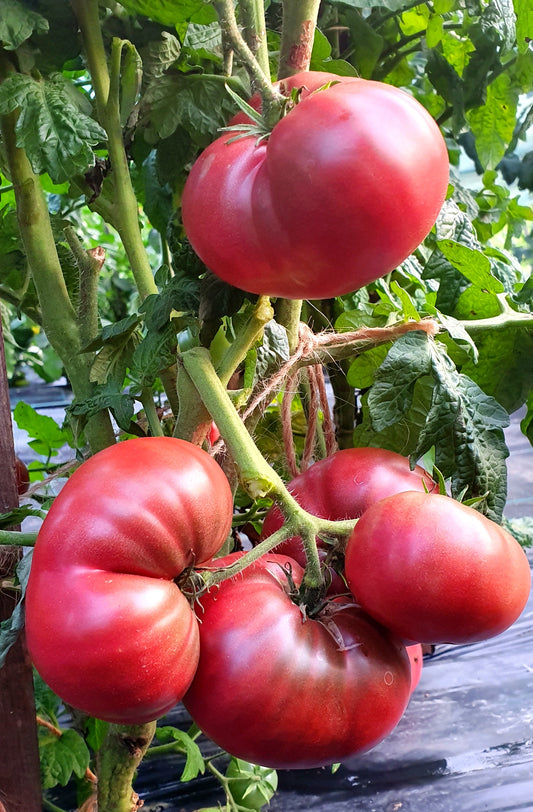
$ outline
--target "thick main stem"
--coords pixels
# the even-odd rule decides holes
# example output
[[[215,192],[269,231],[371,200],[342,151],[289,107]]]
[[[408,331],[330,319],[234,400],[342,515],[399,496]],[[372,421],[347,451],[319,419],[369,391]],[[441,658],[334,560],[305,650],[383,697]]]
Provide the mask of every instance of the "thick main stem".
[[[98,812],[135,812],[140,806],[138,797],[132,788],[132,783],[138,767],[153,738],[156,727],[155,721],[141,725],[130,725],[126,726],[110,725],[108,731],[105,742],[98,755]]]
[[[309,69],[319,8],[321,0],[283,0],[283,23],[278,74],[280,79]]]

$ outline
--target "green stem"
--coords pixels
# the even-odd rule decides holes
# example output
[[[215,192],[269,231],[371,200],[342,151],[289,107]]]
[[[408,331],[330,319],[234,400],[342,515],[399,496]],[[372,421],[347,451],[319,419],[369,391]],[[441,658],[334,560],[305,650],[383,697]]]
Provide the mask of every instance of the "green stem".
[[[270,76],[270,69],[264,8],[264,4],[263,0],[240,0],[239,9],[243,30],[244,38],[250,49],[254,55],[264,74],[268,77]]]
[[[44,797],[42,801],[43,809],[49,812],[67,812],[64,809],[56,805],[52,802],[45,798]]]
[[[262,102],[262,113],[267,126],[273,126],[278,122],[286,100],[271,84],[269,73],[265,73],[241,34],[235,15],[233,0],[211,0],[218,14],[221,28],[224,36],[231,45],[237,56],[249,74],[252,85],[257,89],[261,96]]]
[[[27,547],[34,546],[37,539],[37,532],[25,532],[4,530],[0,530],[0,545]]]
[[[218,375],[224,386],[228,384],[233,374],[246,356],[249,350],[260,336],[264,327],[275,315],[268,296],[260,296],[248,321],[224,354],[217,368]]]
[[[153,393],[150,387],[143,387],[141,393],[140,398],[150,430],[152,436],[164,436],[164,432],[158,415],[153,396]]]
[[[122,240],[141,299],[158,292],[143,241],[139,225],[138,203],[132,184],[124,145],[120,112],[120,79],[122,50],[126,43],[116,38],[112,41],[110,67],[108,68],[99,17],[99,0],[71,0],[81,32],[86,57],[93,86],[99,121],[107,132],[109,157],[113,175],[114,223]]]
[[[287,332],[290,353],[293,354],[297,348],[299,337],[298,333],[301,315],[303,300],[297,300],[279,299],[276,304],[276,319],[280,325],[284,326]]]
[[[309,69],[314,37],[320,4],[320,0],[283,0],[283,20],[278,75],[280,79]]]
[[[156,723],[151,722],[146,724],[127,726],[109,725],[105,741],[98,753],[98,782],[97,787],[99,812],[132,812],[139,807],[136,802],[137,797],[132,788],[132,783],[138,767],[155,733]]]
[[[503,313],[497,316],[483,319],[467,320],[460,321],[461,326],[469,333],[474,333],[486,330],[496,331],[509,329],[510,327],[514,328],[533,329],[533,314],[517,312],[507,308]]]
[[[103,264],[103,258],[102,261],[86,251],[81,244],[73,228],[68,226],[64,233],[70,248],[74,255],[79,274],[79,294],[78,309],[80,341],[82,348],[86,346],[94,339],[98,332],[99,323],[98,310],[98,284],[99,274]]]

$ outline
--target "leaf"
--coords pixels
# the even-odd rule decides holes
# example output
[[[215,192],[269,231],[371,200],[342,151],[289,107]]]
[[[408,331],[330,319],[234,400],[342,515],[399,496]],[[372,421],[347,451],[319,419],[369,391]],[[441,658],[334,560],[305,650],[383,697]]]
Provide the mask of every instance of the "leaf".
[[[173,365],[176,361],[177,340],[176,332],[172,323],[168,323],[165,327],[157,331],[149,331],[136,348],[132,359],[131,376],[143,386],[152,386],[155,380],[163,370]]]
[[[83,418],[85,420],[103,410],[109,409],[112,413],[119,427],[125,431],[130,431],[133,417],[135,400],[133,396],[127,393],[119,392],[112,389],[102,388],[96,395],[81,401],[76,400],[66,408],[67,414],[73,417]]]
[[[341,5],[361,9],[371,9],[377,6],[376,0],[332,0],[332,5]],[[409,0],[380,0],[379,5],[381,8],[385,8],[393,11],[397,11],[409,5]]]
[[[214,8],[204,0],[125,0],[120,4],[131,13],[145,16],[166,26],[174,26],[179,23],[188,22],[192,20],[202,24],[207,24],[216,20],[217,16]]]
[[[489,324],[485,330],[481,327],[474,334],[476,344],[479,354],[477,363],[470,361],[462,365],[461,371],[472,379],[489,395],[493,397],[510,413],[514,412],[526,402],[533,387],[533,325],[529,326],[525,323],[509,321],[502,329],[491,329]]]
[[[17,508],[0,514],[0,529],[6,529],[20,525],[25,519],[32,516],[41,518],[45,517],[42,511],[28,504],[24,504]]]
[[[260,377],[265,377],[279,367],[283,363],[289,359],[290,353],[288,339],[286,329],[273,319],[266,324],[264,328],[262,345],[257,348],[256,374]]]
[[[437,246],[449,262],[468,279],[479,287],[495,294],[504,292],[504,287],[500,280],[494,277],[491,272],[491,262],[481,251],[451,239],[442,239],[437,241]]]
[[[175,742],[178,750],[186,756],[186,763],[180,778],[182,782],[190,781],[198,776],[198,774],[205,772],[205,763],[198,746],[194,740],[185,732],[171,726],[163,726],[156,729],[155,738],[162,743],[166,743]]]
[[[530,0],[513,0],[514,9],[516,16],[516,36],[518,49],[520,53],[526,53],[530,47],[530,43],[533,29],[533,7]]]
[[[72,729],[65,729],[60,737],[46,728],[39,728],[39,749],[43,789],[49,789],[58,785],[65,786],[70,780],[73,774],[79,778],[83,777],[90,761],[90,755],[87,745],[79,733]]]
[[[49,29],[48,21],[40,14],[24,6],[16,0],[0,0],[0,42],[5,49],[9,51],[15,50],[34,34],[45,34]]]
[[[365,389],[371,387],[374,381],[376,371],[384,361],[391,346],[390,343],[376,346],[362,353],[352,361],[347,372],[346,378],[349,385],[357,389]]]
[[[163,75],[179,58],[182,47],[178,38],[169,32],[161,31],[161,40],[151,41],[141,51],[143,70],[143,81],[146,86]]]
[[[354,433],[356,444],[381,445],[411,456],[413,464],[431,449],[435,447],[435,463],[446,478],[451,478],[453,495],[459,494],[466,488],[471,497],[489,494],[483,506],[484,512],[496,521],[501,518],[506,496],[506,458],[508,454],[503,431],[509,422],[508,414],[494,398],[483,392],[475,382],[457,370],[441,346],[422,332],[417,331],[403,336],[396,341],[375,376],[375,381],[365,402],[366,423]]]
[[[517,107],[519,96],[519,89],[513,83],[508,73],[501,73],[487,88],[486,101],[484,105],[471,110],[467,114],[467,120],[475,139],[475,144],[478,157],[484,168],[492,169],[496,167],[505,154],[508,146],[512,140],[516,124]]]
[[[398,422],[412,405],[415,385],[418,378],[431,372],[431,354],[426,334],[421,331],[414,331],[398,339],[390,349],[385,360],[376,372],[375,381],[369,394],[368,401],[373,429],[378,432]]]
[[[148,136],[154,142],[157,138],[166,139],[180,126],[190,135],[196,144],[205,145],[217,132],[219,128],[224,127],[229,117],[235,112],[221,77],[208,74],[172,72],[165,75],[147,89],[142,104],[141,117],[148,126]],[[239,89],[241,83],[231,80],[232,84]]]
[[[468,377],[458,373],[443,353],[433,353],[432,368],[435,384],[432,403],[412,457],[416,461],[431,448],[435,446],[435,463],[445,477],[451,477],[452,495],[456,496],[466,491],[470,498],[488,494],[482,511],[495,521],[500,521],[505,504],[507,489],[506,457],[508,453],[503,430],[509,423],[508,414],[494,399],[488,396]]]
[[[20,400],[16,405],[13,414],[14,419],[19,429],[27,432],[29,436],[35,439],[44,450],[45,455],[51,449],[57,449],[62,448],[66,443],[70,444],[72,437],[69,429],[62,429],[52,417],[38,413],[32,406]]]
[[[17,146],[25,150],[36,174],[47,172],[55,183],[61,183],[82,172],[94,163],[93,146],[107,139],[104,129],[81,109],[85,99],[81,93],[74,94],[66,79],[58,73],[46,80],[38,81],[27,75],[11,74],[0,86],[0,113],[9,113],[19,109],[20,113],[16,124]]]

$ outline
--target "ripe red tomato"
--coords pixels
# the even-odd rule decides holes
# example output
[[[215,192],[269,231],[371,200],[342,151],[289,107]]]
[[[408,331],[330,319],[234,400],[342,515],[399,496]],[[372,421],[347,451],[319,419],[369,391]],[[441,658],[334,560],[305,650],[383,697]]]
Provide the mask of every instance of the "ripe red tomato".
[[[197,159],[186,182],[182,200],[183,223],[192,246],[207,266],[224,280],[249,292],[289,298],[327,298],[351,292],[390,272],[416,248],[430,230],[446,197],[449,165],[445,141],[429,113],[410,95],[390,85],[367,80],[322,74],[317,82],[309,72],[292,79],[311,90],[329,81],[336,83],[315,93],[303,92],[301,101],[276,125],[267,140],[258,141],[256,134],[238,138],[229,132],[216,139]]]
[[[341,450],[313,464],[308,470],[294,478],[287,487],[299,504],[310,513],[324,519],[333,520],[359,518],[370,505],[386,496],[406,490],[414,490],[422,492],[434,490],[436,484],[422,467],[417,466],[411,471],[408,459],[391,451],[375,448],[357,448]],[[278,546],[275,551],[293,556],[304,567],[306,560],[300,537],[292,537]],[[283,525],[283,517],[279,508],[275,506],[268,511],[263,524],[261,538],[267,538]]]
[[[330,602],[327,609],[312,618],[303,616],[301,609],[289,597],[286,571],[287,557],[267,555],[232,578],[209,590],[197,602],[201,649],[198,669],[183,702],[196,723],[211,739],[234,756],[272,768],[305,768],[331,764],[373,747],[393,729],[401,717],[410,696],[410,665],[405,647],[358,608],[340,598]],[[301,583],[303,570],[294,561],[290,563],[295,584]]]
[[[517,541],[501,527],[473,509],[443,495],[405,492],[384,499],[369,507],[357,524],[347,544],[345,559],[345,576],[355,599],[369,614],[407,640],[425,643],[470,643],[497,635],[513,623],[523,610],[529,595],[531,579],[528,559]]]
[[[175,581],[186,568],[203,562],[217,552],[229,533],[232,517],[232,497],[228,482],[216,462],[200,448],[178,439],[160,437],[128,440],[106,449],[89,459],[73,474],[53,504],[38,534],[26,596],[26,627],[29,652],[40,675],[64,701],[96,717],[117,723],[138,724],[157,718],[173,707],[187,689],[196,668],[199,654],[198,624],[191,608]]]

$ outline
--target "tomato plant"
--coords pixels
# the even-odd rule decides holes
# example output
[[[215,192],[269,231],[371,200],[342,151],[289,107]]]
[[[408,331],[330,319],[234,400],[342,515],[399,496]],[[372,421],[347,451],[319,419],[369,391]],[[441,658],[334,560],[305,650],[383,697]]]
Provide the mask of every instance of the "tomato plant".
[[[22,495],[28,491],[30,481],[28,468],[20,457],[16,456],[15,459],[15,474],[18,494]]]
[[[404,712],[410,693],[410,668],[408,655],[401,643],[353,605],[342,599],[331,600],[318,615],[306,618],[290,596],[291,585],[287,568],[297,587],[303,575],[300,566],[286,556],[268,555],[198,599],[197,612],[200,619],[200,662],[195,676],[183,702],[200,728],[220,746],[240,758],[274,768],[305,768],[330,764],[374,746],[394,728]]]
[[[354,677],[357,703],[367,711],[358,688],[372,690],[375,660],[391,633],[348,605],[344,580],[329,586],[312,538],[339,539],[339,553],[362,510],[361,527],[403,477],[393,464],[364,466],[366,487],[333,452],[337,445],[387,448],[415,461],[432,457],[453,497],[484,498],[483,511],[497,524],[505,514],[508,416],[523,407],[522,432],[533,437],[531,254],[530,90],[533,80],[527,3],[464,3],[339,2],[335,0],[211,0],[47,1],[8,0],[0,13],[0,306],[8,375],[15,386],[28,366],[44,381],[60,381],[67,412],[64,429],[12,413],[44,465],[24,504],[0,518],[0,543],[24,548],[35,543],[35,531],[6,529],[45,514],[63,479],[67,481],[43,526],[28,592],[28,639],[43,675],[70,701],[117,722],[146,720],[134,729],[88,721],[87,741],[77,734],[78,716],[56,697],[51,716],[37,691],[44,784],[38,772],[33,698],[19,688],[20,668],[32,686],[31,664],[10,651],[0,672],[0,804],[41,812],[41,793],[71,778],[81,799],[93,793],[100,812],[135,803],[134,776],[157,728],[154,719],[179,697],[195,671],[201,634],[211,643],[215,633],[197,623],[184,596],[193,584],[213,622],[235,594],[235,618],[242,618],[236,595],[246,594],[247,617],[231,631],[243,643],[235,656],[240,679],[221,663],[205,693],[233,677],[240,692],[269,685],[270,695],[256,696],[255,739],[262,710],[281,698],[300,733],[297,753],[290,729],[284,751],[271,736],[264,745],[290,763],[316,763],[363,744],[348,737],[343,718],[321,730],[303,724],[297,708],[313,706],[317,726],[332,695],[317,673],[316,645]],[[230,496],[219,468],[215,492],[184,464],[143,465],[145,448],[169,445],[160,435],[204,444],[228,475],[237,510],[230,545],[258,535],[266,503],[276,502],[285,518],[283,556],[304,562],[299,540],[304,540],[309,558],[298,596],[287,593],[278,567],[271,592],[252,575],[204,567],[229,526]],[[525,566],[512,544],[490,589],[471,592],[493,633],[503,624],[502,595],[511,596],[506,623],[527,593]],[[0,555],[0,663],[22,624],[28,556]],[[183,781],[213,767],[201,740],[168,724],[162,746],[186,756]],[[449,534],[466,545],[451,603],[472,564],[479,521],[450,502]],[[406,607],[391,606],[390,623],[431,590],[435,572],[453,573],[442,561],[422,580],[406,558],[397,566],[405,575]],[[307,634],[311,640],[305,675],[287,687],[266,668],[289,659]],[[248,631],[259,629],[263,613],[271,619],[270,661],[247,662]],[[405,700],[405,657],[391,641],[381,652],[402,672],[391,714],[378,713],[382,736]],[[99,452],[119,441],[128,462],[103,477]],[[262,113],[266,139],[246,129],[252,118],[237,111],[235,93]],[[278,472],[308,468],[301,493],[292,499]],[[399,532],[381,535],[371,578],[385,581],[387,540]],[[368,652],[332,649],[336,627],[344,640],[373,638]],[[212,735],[241,735],[226,696],[213,689],[229,722]],[[423,494],[422,474],[403,461],[407,487]],[[397,512],[414,550],[417,515]],[[0,439],[9,437],[12,415],[0,396]],[[274,511],[249,559],[266,552]],[[262,800],[252,775],[238,801]],[[442,523],[429,518],[436,552],[443,546]],[[13,472],[0,467],[0,487],[13,491]],[[245,685],[247,667],[264,668],[254,686]],[[229,616],[221,619],[223,645],[230,645]],[[68,480],[78,461],[93,454],[95,467],[83,466]],[[346,720],[353,712],[340,685]],[[55,454],[68,443],[70,460]],[[274,636],[285,623],[290,638]],[[252,723],[242,710],[241,730]],[[447,591],[439,606],[446,619]]]
[[[425,109],[408,94],[389,85],[358,79],[338,81],[336,76],[321,74],[317,83],[303,74],[301,84],[334,83],[305,96],[275,126],[267,140],[257,141],[257,135],[234,138],[229,133],[218,138],[199,156],[185,184],[182,201],[182,219],[191,244],[207,266],[224,280],[250,292],[297,299],[328,298],[351,292],[390,272],[418,246],[432,227],[444,201],[448,184],[448,155],[441,133]]]
[[[161,437],[129,440],[102,451],[90,458],[74,473],[52,505],[37,539],[26,598],[26,622],[28,646],[33,662],[43,678],[66,702],[99,718],[118,723],[138,724],[162,716],[180,699],[192,679],[198,658],[198,630],[195,616],[175,580],[188,568],[209,559],[225,541],[231,525],[232,497],[226,478],[215,461],[199,448],[181,440]]]
[[[355,598],[368,613],[406,640],[430,643],[469,643],[499,634],[516,620],[524,608],[530,592],[531,577],[528,559],[518,542],[500,526],[472,508],[443,495],[405,492],[385,498],[369,507],[357,524],[347,545],[345,559],[345,576]]]
[[[436,484],[422,467],[417,465],[411,470],[408,459],[396,453],[383,449],[368,447],[341,450],[315,463],[288,483],[288,489],[303,508],[319,517],[334,520],[360,517],[369,506],[384,497],[406,490],[425,492],[435,490]],[[282,526],[283,516],[279,507],[273,506],[266,515],[261,534],[265,539]],[[288,554],[305,566],[305,556],[300,539],[294,537],[287,539],[276,550]],[[324,550],[328,547],[319,541]]]

